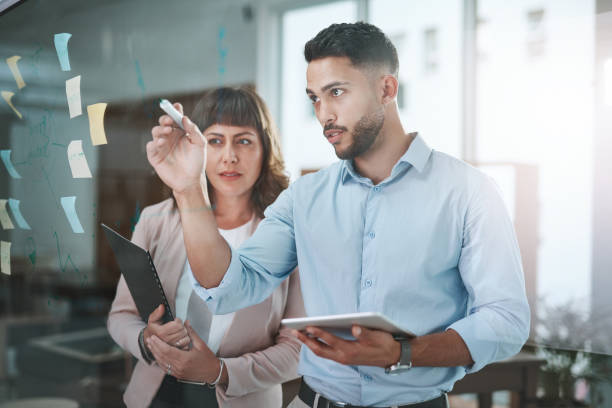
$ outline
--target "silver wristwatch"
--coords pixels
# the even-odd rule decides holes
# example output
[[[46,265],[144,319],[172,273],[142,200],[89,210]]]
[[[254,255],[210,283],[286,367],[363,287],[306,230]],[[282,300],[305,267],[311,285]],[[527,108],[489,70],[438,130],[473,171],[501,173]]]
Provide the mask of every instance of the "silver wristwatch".
[[[385,374],[398,374],[409,370],[412,368],[410,339],[402,338],[395,338],[400,343],[401,347],[400,358],[398,362],[394,364],[389,367],[385,368]]]

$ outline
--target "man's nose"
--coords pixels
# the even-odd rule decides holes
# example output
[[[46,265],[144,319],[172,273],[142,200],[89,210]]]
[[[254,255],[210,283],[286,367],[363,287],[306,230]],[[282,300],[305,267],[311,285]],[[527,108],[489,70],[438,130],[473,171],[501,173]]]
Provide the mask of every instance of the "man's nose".
[[[318,112],[317,116],[322,126],[326,126],[327,125],[335,122],[337,118],[335,111],[330,105],[325,103],[321,102],[319,106]]]

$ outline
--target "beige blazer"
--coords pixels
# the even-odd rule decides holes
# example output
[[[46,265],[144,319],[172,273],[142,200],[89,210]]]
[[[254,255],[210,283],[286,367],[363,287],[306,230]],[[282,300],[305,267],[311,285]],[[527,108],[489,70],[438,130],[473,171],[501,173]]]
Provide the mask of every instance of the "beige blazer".
[[[221,407],[280,407],[282,403],[281,383],[296,378],[300,347],[299,341],[290,335],[287,328],[279,328],[281,318],[305,316],[297,270],[262,303],[237,311],[221,343],[217,354],[224,358],[229,376],[228,387],[216,386],[216,395]],[[179,214],[171,198],[162,202],[144,209],[134,231],[132,241],[150,252],[170,305],[174,314],[176,292],[179,280],[187,259]],[[109,315],[107,326],[112,338],[123,348],[139,359],[124,395],[124,401],[128,407],[147,407],[151,402],[163,380],[165,371],[153,364],[148,365],[141,355],[138,343],[139,333],[146,325],[140,316],[122,275]]]

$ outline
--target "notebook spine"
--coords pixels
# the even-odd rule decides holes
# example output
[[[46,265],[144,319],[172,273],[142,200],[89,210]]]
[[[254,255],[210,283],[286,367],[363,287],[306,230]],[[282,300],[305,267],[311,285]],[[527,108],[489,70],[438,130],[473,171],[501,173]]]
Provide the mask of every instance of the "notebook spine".
[[[148,260],[150,265],[153,276],[158,287],[164,304],[165,310],[165,312],[171,319],[172,315],[168,301],[167,299],[160,280],[153,263],[150,253],[147,251]]]

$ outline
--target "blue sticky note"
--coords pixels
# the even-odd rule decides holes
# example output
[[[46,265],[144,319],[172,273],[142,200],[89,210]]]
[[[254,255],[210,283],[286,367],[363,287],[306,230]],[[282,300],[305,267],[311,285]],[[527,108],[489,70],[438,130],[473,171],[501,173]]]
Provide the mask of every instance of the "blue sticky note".
[[[84,231],[81,223],[76,212],[75,204],[76,200],[76,196],[69,196],[65,197],[61,197],[61,203],[69,222],[74,233],[84,233]]]
[[[20,228],[22,229],[29,230],[31,229],[29,225],[25,220],[22,215],[19,208],[20,204],[20,201],[15,199],[9,198],[8,202],[12,212],[15,220]]]
[[[1,150],[0,153],[0,157],[2,160],[6,168],[9,173],[13,178],[20,179],[21,177],[13,165],[10,159],[11,151],[12,150]]]
[[[68,51],[68,40],[73,36],[69,33],[54,34],[54,42],[56,50],[60,63],[62,71],[69,71],[71,70]]]

